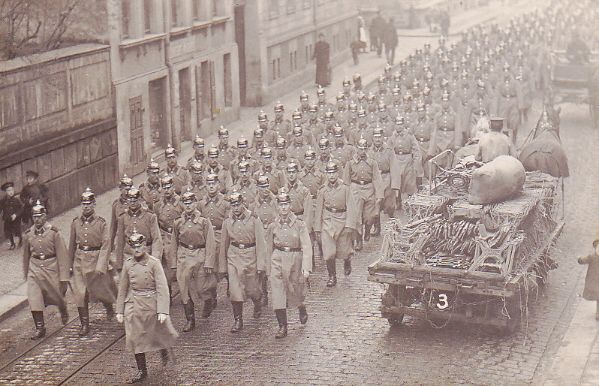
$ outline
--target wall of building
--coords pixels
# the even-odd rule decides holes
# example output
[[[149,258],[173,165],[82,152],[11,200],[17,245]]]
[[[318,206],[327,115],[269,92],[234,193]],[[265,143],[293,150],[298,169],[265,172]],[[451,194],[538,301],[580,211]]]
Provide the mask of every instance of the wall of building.
[[[59,213],[79,203],[79,194],[88,186],[98,193],[114,187],[117,179],[117,151],[116,126],[108,46],[87,44],[53,51],[0,63],[0,181],[14,181],[17,192],[23,187],[26,171],[33,170],[39,173],[41,181],[50,187],[50,213]]]

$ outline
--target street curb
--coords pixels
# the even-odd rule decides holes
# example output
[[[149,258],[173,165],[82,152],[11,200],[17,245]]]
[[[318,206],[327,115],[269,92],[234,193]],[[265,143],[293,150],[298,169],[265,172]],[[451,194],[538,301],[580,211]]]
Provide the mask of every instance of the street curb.
[[[25,282],[10,292],[1,296],[0,297],[0,323],[19,311],[24,308],[28,302],[26,293],[27,291],[27,283]]]

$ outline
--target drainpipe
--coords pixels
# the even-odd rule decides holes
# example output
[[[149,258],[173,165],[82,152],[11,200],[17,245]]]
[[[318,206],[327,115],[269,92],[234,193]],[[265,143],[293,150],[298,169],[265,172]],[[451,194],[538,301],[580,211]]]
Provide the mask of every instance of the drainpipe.
[[[170,60],[170,22],[171,18],[170,11],[170,2],[175,0],[171,0],[169,1],[161,1],[163,8],[163,16],[165,34],[164,47],[165,63],[167,67],[168,75],[167,81],[169,94],[165,114],[167,114],[170,123],[167,132],[168,142],[180,152],[181,148],[181,144],[177,137],[175,134],[175,114],[173,114],[173,110],[175,103],[174,71],[172,62]]]

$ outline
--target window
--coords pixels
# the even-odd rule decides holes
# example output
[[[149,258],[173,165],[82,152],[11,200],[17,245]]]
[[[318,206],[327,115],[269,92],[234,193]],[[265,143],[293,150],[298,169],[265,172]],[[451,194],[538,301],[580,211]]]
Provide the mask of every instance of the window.
[[[153,0],[144,0],[144,33],[149,34],[147,33],[151,33],[151,20],[152,10],[153,12],[152,6]]]
[[[224,70],[224,89],[225,87],[224,94],[225,106],[228,107],[232,106],[232,86],[231,63],[231,55],[228,53],[223,56]]]
[[[296,0],[288,0],[286,1],[287,5],[287,14],[292,14],[296,12]]]
[[[178,16],[179,18],[178,11],[178,0],[172,0],[170,1],[171,7],[171,26],[175,27],[178,26]]]
[[[271,19],[276,18],[279,16],[279,0],[270,0],[269,3],[269,16]]]
[[[121,35],[123,39],[124,39],[129,37],[130,17],[130,5],[128,0],[122,0],[121,7],[121,13],[122,11],[121,18],[121,25],[122,31]]]
[[[297,70],[297,51],[294,50],[289,53],[290,59],[290,71],[293,72]]]
[[[274,81],[280,78],[281,77],[280,62],[280,58],[274,58],[276,59],[272,59],[272,66],[271,64],[272,70],[272,80]]]

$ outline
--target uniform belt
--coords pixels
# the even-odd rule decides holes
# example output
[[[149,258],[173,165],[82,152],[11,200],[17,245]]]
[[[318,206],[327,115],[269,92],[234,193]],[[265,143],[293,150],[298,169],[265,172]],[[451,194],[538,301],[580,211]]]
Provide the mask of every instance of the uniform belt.
[[[97,251],[101,250],[101,247],[94,247],[82,245],[78,245],[78,249],[82,251]]]
[[[304,214],[304,210],[302,209],[301,211],[293,212],[296,216],[299,216]]]
[[[395,154],[398,155],[412,155],[412,152],[411,152],[395,151]]]
[[[447,132],[452,132],[456,129],[444,128],[439,128],[440,131]]]
[[[35,253],[31,255],[31,257],[40,260],[47,260],[53,258],[57,257],[56,256],[55,254],[50,255],[40,254]]]
[[[168,233],[172,233],[173,232],[173,228],[168,226],[165,226],[159,223],[159,228],[164,231]]]
[[[240,249],[246,249],[251,248],[256,246],[256,244],[254,243],[240,243],[233,241],[231,241],[231,244],[236,247]]]
[[[205,244],[197,245],[189,245],[182,242],[179,242],[179,245],[189,250],[197,250],[205,248]]]
[[[275,245],[274,248],[277,250],[285,252],[301,252],[302,250],[302,248],[297,248],[285,246],[279,246]]]
[[[361,185],[367,185],[371,183],[372,183],[372,181],[360,180],[353,180],[352,178],[351,182],[354,183]]]
[[[312,199],[315,199],[317,196],[317,194],[311,194]]]
[[[135,296],[148,297],[156,295],[156,290],[132,290],[132,294]]]
[[[221,230],[222,228],[222,224],[220,225],[213,225],[213,229],[216,230]]]
[[[390,170],[385,170],[387,171],[382,171],[379,173],[384,174],[389,174],[390,172]]]
[[[430,138],[424,138],[420,137],[422,138],[418,138],[416,139],[420,142],[429,142],[430,140]]]
[[[345,208],[341,209],[334,208],[325,206],[325,209],[330,212],[333,213],[342,213],[346,212],[346,210]]]

